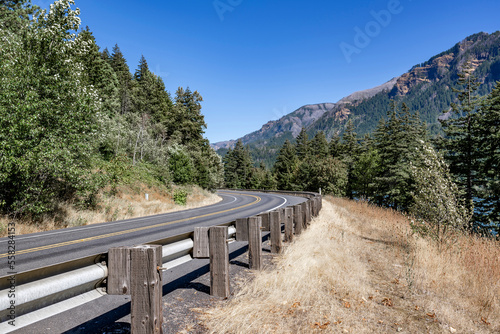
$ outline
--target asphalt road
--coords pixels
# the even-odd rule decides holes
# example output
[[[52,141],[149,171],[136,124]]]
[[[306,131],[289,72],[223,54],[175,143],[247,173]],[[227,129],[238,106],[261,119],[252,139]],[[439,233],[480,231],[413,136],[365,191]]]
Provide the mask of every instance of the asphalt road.
[[[220,202],[213,205],[195,209],[125,220],[24,235],[15,237],[15,251],[16,269],[18,273],[67,261],[74,259],[107,252],[110,247],[137,245],[191,231],[196,226],[211,226],[233,221],[237,218],[247,217],[271,210],[279,207],[293,205],[303,202],[304,198],[264,193],[231,191],[219,191],[218,194],[224,199]],[[0,262],[7,263],[8,249],[8,238],[0,238]],[[6,276],[9,270],[7,265],[0,265],[0,277]]]

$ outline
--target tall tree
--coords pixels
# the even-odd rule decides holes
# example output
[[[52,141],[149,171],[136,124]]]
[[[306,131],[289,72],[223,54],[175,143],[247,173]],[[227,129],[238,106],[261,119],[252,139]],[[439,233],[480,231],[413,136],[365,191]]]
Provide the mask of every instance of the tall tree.
[[[246,189],[251,187],[252,173],[253,163],[249,152],[247,148],[243,146],[241,140],[238,140],[233,150],[229,151],[224,158],[224,175],[226,186],[232,188],[241,188]]]
[[[421,121],[414,117],[412,117],[408,107],[403,104],[401,112],[396,102],[392,100],[388,114],[388,121],[381,120],[375,134],[375,148],[379,154],[381,163],[376,180],[377,185],[376,196],[376,201],[380,204],[392,207],[399,210],[405,210],[411,205],[412,201],[411,193],[413,188],[413,181],[410,171],[410,163],[414,158],[413,153],[420,144],[420,142],[425,140],[425,125]]]
[[[117,43],[112,50],[111,61],[111,65],[117,77],[119,85],[120,109],[121,114],[125,114],[130,111],[131,107],[131,82],[132,78],[129,67],[127,64],[126,60]]]
[[[440,120],[446,136],[442,143],[446,151],[445,157],[450,164],[450,171],[455,177],[471,212],[473,209],[473,199],[475,195],[474,185],[476,180],[478,167],[476,163],[477,143],[476,133],[477,123],[477,111],[479,104],[479,98],[476,91],[481,84],[474,75],[474,68],[469,60],[463,66],[457,83],[459,88],[454,90],[458,95],[458,103],[451,103],[451,111],[446,113],[446,118]]]
[[[489,229],[496,229],[497,233],[500,233],[500,82],[497,82],[496,86],[488,96],[482,105],[479,113],[478,122],[478,150],[482,155],[480,159],[480,179],[477,203],[477,214],[475,218],[485,227]]]
[[[287,139],[280,150],[276,161],[273,168],[273,173],[276,179],[278,189],[283,190],[296,190],[295,179],[295,175],[298,164],[298,159],[296,155],[296,151],[294,146]]]
[[[315,136],[311,142],[311,151],[312,155],[318,158],[323,159],[327,158],[329,154],[329,147],[328,142],[325,135],[323,131],[318,131]]]
[[[203,135],[206,128],[206,124],[204,120],[204,117],[201,113],[201,103],[203,99],[197,91],[192,92],[189,87],[185,89],[181,87],[179,87],[176,93],[175,101],[174,116],[176,126],[176,130],[173,134],[173,136],[179,139],[181,143],[185,144],[192,143],[201,143],[203,140]]]
[[[307,133],[306,128],[302,127],[301,131],[296,138],[296,142],[295,147],[297,157],[301,160],[306,159],[310,154],[310,144]]]

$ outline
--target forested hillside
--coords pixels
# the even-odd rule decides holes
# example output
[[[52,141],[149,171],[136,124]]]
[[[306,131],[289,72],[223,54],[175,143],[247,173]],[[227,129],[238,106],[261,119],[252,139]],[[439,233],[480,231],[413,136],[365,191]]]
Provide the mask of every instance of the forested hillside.
[[[106,187],[112,190],[133,178],[168,186],[172,184],[195,184],[211,189],[220,186],[223,180],[221,159],[210,147],[208,141],[203,136],[206,125],[201,110],[202,96],[196,91],[180,87],[173,96],[165,90],[164,81],[151,71],[144,56],[138,62],[132,75],[127,61],[117,44],[110,51],[106,48],[101,51],[89,28],[80,29],[80,13],[73,0],[57,0],[47,11],[33,6],[29,0],[2,1],[0,8],[0,210],[5,213],[34,217],[54,211],[60,201],[69,201],[79,206],[88,207],[94,205],[97,192]]]
[[[483,97],[479,94],[480,81],[474,76],[472,63],[465,62],[458,77],[454,92],[457,102],[449,104],[450,112],[441,120],[444,135],[433,139],[418,112],[412,112],[406,104],[391,99],[386,107],[386,116],[380,120],[374,132],[361,137],[356,134],[354,123],[350,119],[342,136],[336,136],[329,141],[322,130],[310,139],[304,127],[293,143],[287,140],[280,149],[271,172],[262,165],[258,168],[254,167],[250,152],[240,141],[225,156],[225,179],[228,186],[235,187],[317,191],[321,188],[323,193],[366,200],[372,203],[408,213],[415,219],[415,228],[442,240],[448,232],[457,228],[477,231],[500,230],[500,81],[491,93]]]
[[[279,149],[287,139],[293,142],[298,132],[295,127],[305,127],[310,138],[314,137],[319,131],[323,131],[328,140],[336,136],[341,136],[346,130],[347,123],[350,119],[356,131],[360,136],[374,132],[381,118],[387,118],[386,109],[392,98],[399,103],[405,103],[412,113],[418,112],[421,120],[425,123],[431,136],[436,136],[444,133],[438,118],[448,117],[442,113],[450,110],[450,104],[456,101],[456,95],[453,90],[460,71],[463,64],[469,61],[480,84],[476,93],[482,96],[488,94],[500,77],[500,31],[492,34],[480,33],[469,36],[448,50],[410,68],[408,72],[378,87],[354,93],[334,104],[318,104],[317,106],[330,106],[310,122],[304,122],[303,118],[309,120],[310,114],[302,112],[303,107],[279,120],[267,123],[259,130],[241,138],[242,142],[250,148],[250,152],[256,163],[263,162],[270,168],[275,162]],[[237,141],[232,141],[223,146],[218,143],[213,144],[221,155],[227,150],[219,149]]]

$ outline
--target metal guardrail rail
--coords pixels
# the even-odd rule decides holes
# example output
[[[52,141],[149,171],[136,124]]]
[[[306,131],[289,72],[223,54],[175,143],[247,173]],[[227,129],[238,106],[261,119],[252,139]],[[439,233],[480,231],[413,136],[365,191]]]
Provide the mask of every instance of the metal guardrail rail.
[[[21,273],[15,274],[15,312],[15,327],[9,324],[12,309],[9,295],[12,290],[10,284],[9,276],[0,277],[0,333],[8,333],[99,298],[106,294],[106,279],[108,275],[107,264],[107,253],[102,253]],[[163,267],[172,268],[192,260],[194,230],[189,232],[149,242],[148,244],[162,245]],[[258,190],[258,192],[274,193],[307,198],[322,197],[318,194],[309,192],[273,191]],[[232,237],[237,233],[233,221],[216,226],[229,226],[228,237]]]

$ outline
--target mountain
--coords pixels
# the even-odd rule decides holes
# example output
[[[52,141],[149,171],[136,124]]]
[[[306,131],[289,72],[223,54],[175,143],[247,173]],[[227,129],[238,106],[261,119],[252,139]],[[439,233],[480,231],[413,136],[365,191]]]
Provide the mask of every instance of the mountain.
[[[438,118],[447,116],[442,113],[449,109],[450,103],[456,100],[456,94],[453,90],[462,66],[465,62],[470,61],[474,69],[474,74],[482,83],[478,91],[480,95],[489,94],[496,81],[500,81],[500,31],[490,34],[482,32],[468,37],[448,50],[439,54],[420,64],[415,65],[407,72],[375,88],[357,92],[343,98],[336,103],[324,103],[304,106],[278,120],[268,122],[260,129],[241,138],[242,142],[249,147],[255,161],[262,161],[271,166],[279,149],[286,139],[293,140],[302,127],[306,128],[310,137],[314,136],[318,131],[324,131],[328,138],[342,134],[347,120],[351,119],[359,136],[373,132],[381,118],[385,117],[391,99],[406,103],[413,112],[418,111],[422,120],[425,121],[431,134],[436,135],[442,131]],[[222,155],[237,141],[232,141],[216,143],[212,145]]]

